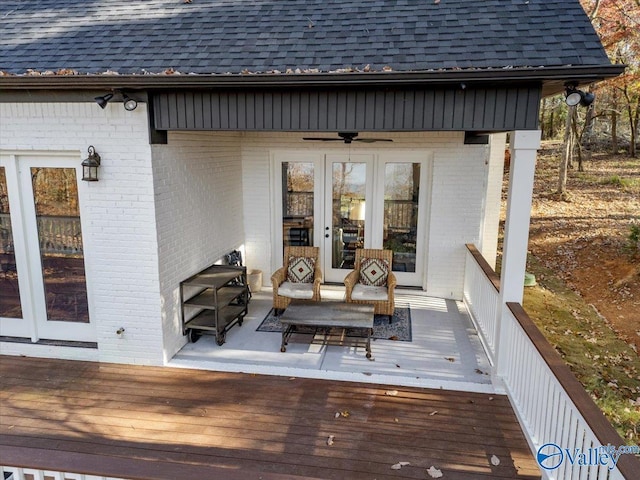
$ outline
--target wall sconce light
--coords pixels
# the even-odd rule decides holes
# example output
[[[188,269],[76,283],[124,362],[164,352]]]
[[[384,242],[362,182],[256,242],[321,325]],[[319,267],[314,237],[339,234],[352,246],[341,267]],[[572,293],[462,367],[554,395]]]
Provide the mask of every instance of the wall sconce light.
[[[82,161],[83,173],[82,181],[98,181],[98,168],[101,162],[101,157],[95,150],[94,146],[89,146],[88,149],[89,157]]]
[[[138,104],[137,100],[132,99],[127,95],[123,93],[122,95],[123,99],[123,105],[126,111],[132,111],[136,109]]]
[[[107,106],[108,102],[113,98],[114,94],[113,93],[109,93],[102,96],[98,96],[94,98],[94,101],[103,109]]]
[[[569,106],[575,106],[579,104],[586,107],[592,104],[595,99],[595,95],[590,92],[585,92],[581,90],[576,89],[575,86],[569,85],[565,87],[565,103]]]

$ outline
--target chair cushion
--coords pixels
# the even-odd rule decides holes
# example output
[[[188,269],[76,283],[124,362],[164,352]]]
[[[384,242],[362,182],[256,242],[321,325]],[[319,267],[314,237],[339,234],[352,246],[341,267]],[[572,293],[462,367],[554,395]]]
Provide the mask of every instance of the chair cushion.
[[[360,274],[359,283],[370,286],[383,286],[387,284],[387,282],[389,271],[389,265],[387,260],[374,258],[362,258],[360,265]]]
[[[371,286],[360,284],[356,284],[353,289],[351,296],[352,300],[371,301],[384,301],[388,300],[388,290],[386,286]]]
[[[312,283],[314,279],[315,263],[315,258],[311,257],[302,257],[290,256],[288,261],[287,276],[287,281],[294,283]]]
[[[284,281],[278,288],[278,295],[283,296],[290,298],[301,299],[313,299],[313,284],[309,283],[293,283],[288,281]]]

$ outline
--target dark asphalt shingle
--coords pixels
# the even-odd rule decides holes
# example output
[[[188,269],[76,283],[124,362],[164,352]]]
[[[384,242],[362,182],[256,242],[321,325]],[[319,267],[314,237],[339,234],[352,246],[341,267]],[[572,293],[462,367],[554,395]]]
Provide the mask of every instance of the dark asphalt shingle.
[[[12,73],[24,73],[27,69],[44,70],[73,69],[81,73],[98,73],[110,70],[121,73],[158,72],[171,68],[184,73],[264,72],[299,68],[332,71],[349,67],[361,68],[368,64],[375,71],[389,65],[395,72],[451,68],[486,68],[591,65],[608,65],[609,61],[578,0],[442,0],[437,4],[432,0],[339,0],[193,0],[191,4],[178,0],[2,0],[0,4],[0,70]]]

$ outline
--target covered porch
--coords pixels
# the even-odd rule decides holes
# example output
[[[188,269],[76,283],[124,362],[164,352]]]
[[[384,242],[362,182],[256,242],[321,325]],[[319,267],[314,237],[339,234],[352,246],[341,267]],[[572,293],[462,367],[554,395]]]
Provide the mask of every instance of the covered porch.
[[[247,315],[241,327],[235,326],[227,333],[226,342],[221,346],[216,345],[214,336],[204,335],[194,343],[187,344],[168,362],[169,366],[210,370],[306,377],[371,383],[440,388],[489,393],[495,392],[491,380],[491,366],[466,307],[462,302],[428,296],[419,290],[401,289],[396,291],[396,309],[407,310],[409,331],[404,333],[411,341],[404,341],[393,334],[393,329],[385,334],[391,337],[372,340],[372,361],[366,358],[364,349],[356,338],[333,336],[327,339],[324,335],[295,335],[284,353],[280,352],[281,333],[275,332],[256,331],[272,308],[271,288],[265,288],[259,292],[254,292]],[[322,300],[343,300],[345,288],[337,286],[322,286]]]

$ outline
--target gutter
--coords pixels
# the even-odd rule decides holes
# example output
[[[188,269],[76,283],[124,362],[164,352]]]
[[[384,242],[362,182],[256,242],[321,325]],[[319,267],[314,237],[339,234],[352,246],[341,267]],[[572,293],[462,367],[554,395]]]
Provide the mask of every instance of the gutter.
[[[413,72],[374,72],[263,74],[178,74],[116,75],[112,74],[62,75],[10,75],[0,76],[0,90],[12,90],[67,89],[71,90],[86,89],[181,89],[214,88],[219,89],[318,87],[370,86],[375,87],[393,87],[427,85],[444,85],[461,82],[476,83],[557,83],[559,92],[566,82],[586,84],[617,76],[623,72],[626,65],[615,65],[512,68],[417,71]]]

